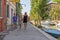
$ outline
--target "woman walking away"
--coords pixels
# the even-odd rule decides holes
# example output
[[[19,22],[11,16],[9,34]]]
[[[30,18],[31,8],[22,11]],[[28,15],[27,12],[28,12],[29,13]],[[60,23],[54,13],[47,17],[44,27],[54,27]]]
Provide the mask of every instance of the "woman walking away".
[[[26,11],[23,17],[24,28],[26,31],[27,26],[28,16]]]

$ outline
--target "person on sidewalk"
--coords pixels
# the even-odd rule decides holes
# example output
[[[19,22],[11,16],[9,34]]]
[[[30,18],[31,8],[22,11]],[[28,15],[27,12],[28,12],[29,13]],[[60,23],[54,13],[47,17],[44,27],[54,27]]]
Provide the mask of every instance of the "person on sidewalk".
[[[28,18],[27,12],[26,11],[23,17],[24,29],[26,30]]]
[[[17,23],[17,18],[16,13],[14,13],[13,20],[13,29],[16,29]]]
[[[19,24],[21,30],[22,22],[22,15],[20,15]]]

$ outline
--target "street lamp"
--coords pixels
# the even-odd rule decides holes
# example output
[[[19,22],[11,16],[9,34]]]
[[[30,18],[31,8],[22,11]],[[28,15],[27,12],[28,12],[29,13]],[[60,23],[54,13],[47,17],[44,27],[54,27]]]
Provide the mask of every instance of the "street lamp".
[[[20,4],[23,5],[26,7],[26,4]]]
[[[23,5],[26,7],[26,4],[20,4]],[[22,7],[22,9],[23,9],[23,8]]]

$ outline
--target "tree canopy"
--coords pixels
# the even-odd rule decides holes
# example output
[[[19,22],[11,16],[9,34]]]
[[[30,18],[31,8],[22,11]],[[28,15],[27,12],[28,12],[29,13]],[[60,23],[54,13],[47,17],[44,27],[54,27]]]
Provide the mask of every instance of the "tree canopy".
[[[42,20],[43,19],[45,19],[43,18],[47,16],[45,13],[44,6],[45,8],[45,5],[51,0],[31,0],[31,14],[33,15],[34,12],[34,16],[36,14],[40,16]],[[33,17],[33,16],[32,15],[32,17]],[[36,15],[36,17],[37,17],[37,16]]]
[[[52,0],[52,1],[57,3],[60,4],[60,0]]]

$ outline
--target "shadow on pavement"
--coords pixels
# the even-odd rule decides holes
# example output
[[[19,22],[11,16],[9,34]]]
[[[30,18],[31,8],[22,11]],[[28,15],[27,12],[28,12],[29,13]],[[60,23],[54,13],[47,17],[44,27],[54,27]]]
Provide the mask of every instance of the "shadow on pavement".
[[[6,35],[0,35],[0,40],[3,40],[5,36]]]

